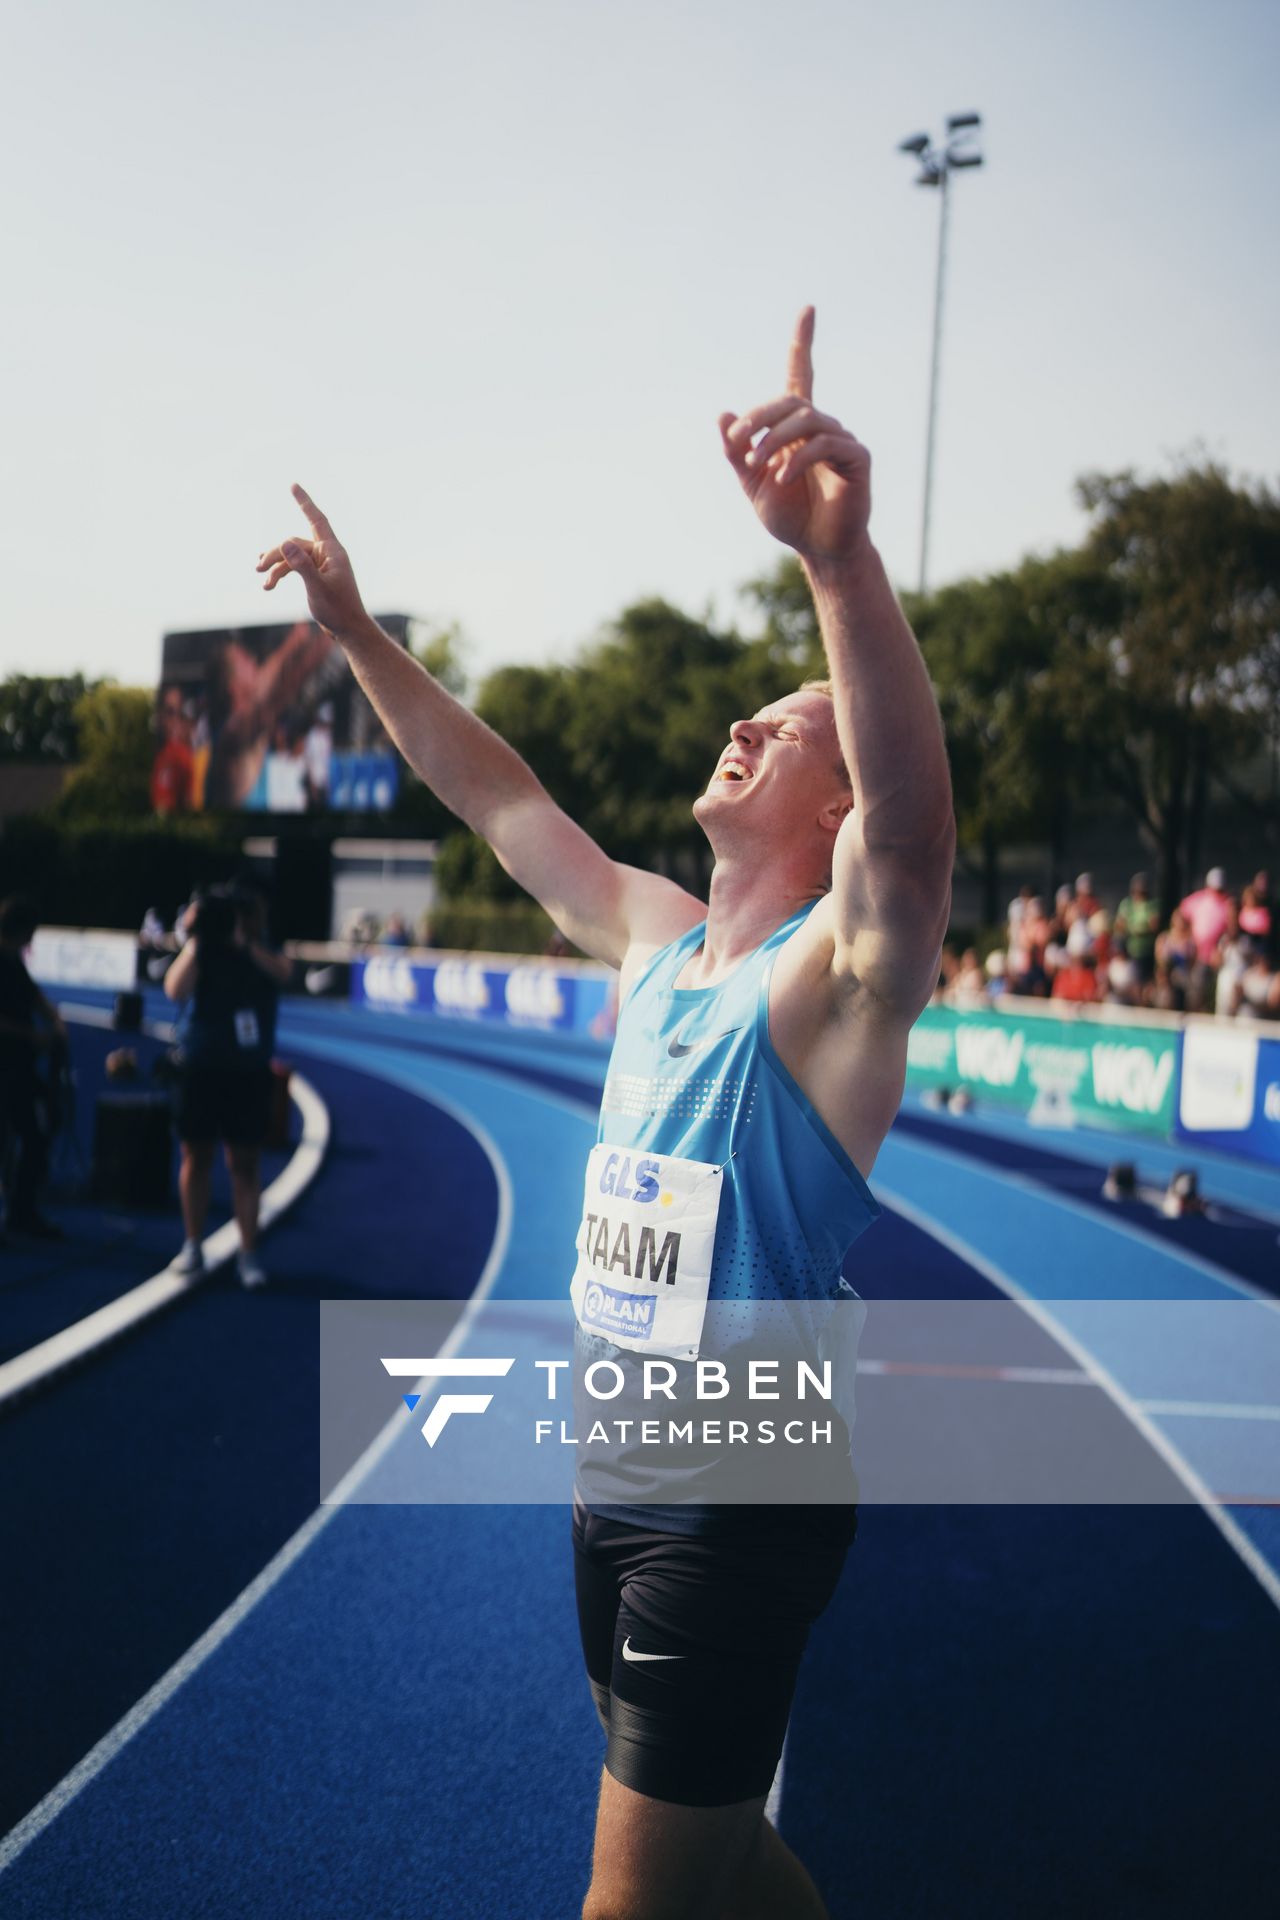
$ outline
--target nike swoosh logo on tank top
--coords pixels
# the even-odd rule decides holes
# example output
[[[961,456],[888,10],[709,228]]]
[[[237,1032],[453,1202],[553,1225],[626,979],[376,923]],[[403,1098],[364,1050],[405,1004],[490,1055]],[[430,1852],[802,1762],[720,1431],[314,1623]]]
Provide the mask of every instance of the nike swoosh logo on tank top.
[[[741,1029],[735,1027],[720,1034],[687,1044],[681,1042],[677,1033],[671,1040],[668,1047],[668,1055],[673,1058],[680,1058],[711,1046]]]

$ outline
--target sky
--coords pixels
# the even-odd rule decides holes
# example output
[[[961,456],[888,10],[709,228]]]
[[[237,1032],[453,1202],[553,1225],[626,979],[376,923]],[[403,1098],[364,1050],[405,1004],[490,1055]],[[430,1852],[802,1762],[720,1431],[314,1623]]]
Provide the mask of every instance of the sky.
[[[917,584],[939,205],[897,143],[962,111],[982,112],[985,166],[953,177],[929,582],[991,572],[1082,537],[1076,476],[1209,454],[1238,474],[1274,480],[1280,420],[1274,349],[1280,293],[1274,210],[1280,10],[1253,0],[914,1],[766,0],[452,0],[448,3],[120,0],[17,1],[0,76],[4,295],[0,302],[0,510],[6,535],[0,673],[82,671],[153,686],[164,630],[288,619],[303,605],[296,581],[265,597],[253,569],[259,549],[301,526],[287,489],[298,478],[330,513],[370,606],[461,625],[473,678],[507,662],[566,659],[632,600],[661,594],[696,615],[751,625],[738,590],[777,558],[721,455],[716,416],[775,396],[796,311],[817,304],[816,399],[873,452],[873,534],[898,585]]]

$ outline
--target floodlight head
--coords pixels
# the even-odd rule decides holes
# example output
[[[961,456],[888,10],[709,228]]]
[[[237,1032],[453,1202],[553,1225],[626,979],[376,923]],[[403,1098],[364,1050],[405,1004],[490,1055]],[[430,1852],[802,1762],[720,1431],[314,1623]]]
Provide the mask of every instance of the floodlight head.
[[[984,163],[982,155],[949,154],[948,157],[949,165],[956,169],[982,166]]]
[[[948,116],[946,123],[948,132],[953,132],[966,128],[981,126],[981,115],[975,112]]]
[[[910,137],[899,143],[898,151],[918,155],[922,154],[929,148],[929,135],[921,133]]]
[[[943,170],[935,165],[926,164],[914,183],[919,186],[936,187],[940,185],[943,177]]]

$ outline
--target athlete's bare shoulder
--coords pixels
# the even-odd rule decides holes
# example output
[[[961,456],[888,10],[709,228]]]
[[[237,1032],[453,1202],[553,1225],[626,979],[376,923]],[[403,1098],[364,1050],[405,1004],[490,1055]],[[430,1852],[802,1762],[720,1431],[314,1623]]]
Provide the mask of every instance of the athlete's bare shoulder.
[[[905,1083],[907,1037],[920,1008],[888,1004],[839,961],[832,903],[829,896],[819,901],[801,927],[781,948],[770,981],[768,1012],[770,1038],[779,1058],[865,1177],[870,1170],[899,1105]]]
[[[624,896],[628,940],[620,971],[619,996],[623,997],[655,953],[706,919],[707,905],[672,881],[641,869],[620,865],[617,869]]]

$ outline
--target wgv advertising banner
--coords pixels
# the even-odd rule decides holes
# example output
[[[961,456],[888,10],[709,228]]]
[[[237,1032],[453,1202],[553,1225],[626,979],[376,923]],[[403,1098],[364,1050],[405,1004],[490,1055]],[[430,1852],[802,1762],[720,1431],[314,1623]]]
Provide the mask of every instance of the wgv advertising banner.
[[[1173,1131],[1178,1079],[1178,1033],[1173,1030],[1000,1013],[992,1014],[931,1006],[925,1009],[908,1039],[908,1085],[918,1088],[941,1086],[960,1088],[1026,1111],[1048,1098],[1086,1124],[1115,1126],[1168,1137]]]
[[[352,965],[351,988],[353,1001],[372,1008],[504,1024],[550,1031],[590,1034],[604,1013],[610,984],[608,976],[563,972],[539,962],[514,961],[510,964],[455,955],[427,963],[396,954],[379,954]]]

